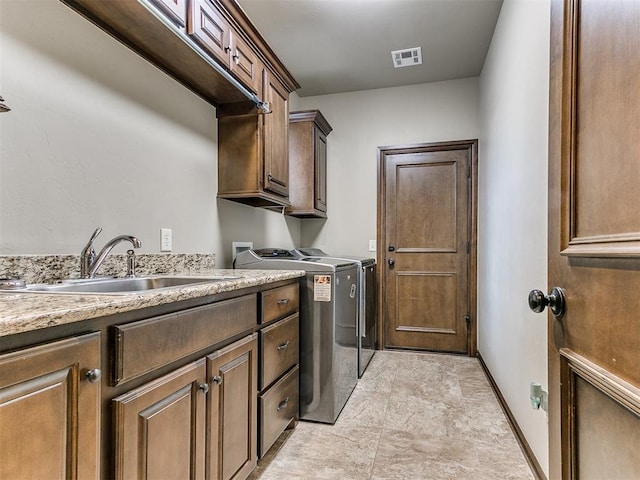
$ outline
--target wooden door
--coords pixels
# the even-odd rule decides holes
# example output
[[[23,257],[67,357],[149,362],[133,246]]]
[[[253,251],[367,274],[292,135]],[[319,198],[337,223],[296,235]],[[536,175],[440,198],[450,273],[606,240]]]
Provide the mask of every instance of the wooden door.
[[[94,333],[6,354],[0,356],[0,479],[99,479],[99,436],[101,382],[99,376],[92,377],[93,384],[87,376],[87,371],[95,374],[100,367],[100,333]]]
[[[550,102],[549,239],[549,287],[562,287],[566,298],[566,313],[558,318],[549,313],[549,419],[551,479],[640,479],[640,278],[640,32],[640,2],[633,0],[602,1],[554,0],[552,4]]]
[[[475,203],[473,199],[477,145],[477,141],[466,141],[379,148],[379,256],[384,346],[392,348],[407,348],[470,353],[476,349],[471,327],[474,311],[472,294],[475,290],[475,275],[470,269],[476,264],[471,252],[475,250]]]
[[[264,189],[286,197],[289,193],[288,129],[289,123],[289,94],[284,86],[265,68],[263,72],[263,85],[264,99],[269,103],[270,113],[262,116],[264,123],[264,139],[263,143],[264,153]]]
[[[257,462],[257,334],[253,334],[207,357],[207,374],[211,389],[208,400],[207,419],[208,431],[207,442],[207,479],[214,480],[245,479],[255,467]]]
[[[206,381],[205,359],[201,359],[114,399],[113,406],[115,450],[115,478],[123,480],[132,479],[203,479],[205,474],[205,394],[207,390]]]

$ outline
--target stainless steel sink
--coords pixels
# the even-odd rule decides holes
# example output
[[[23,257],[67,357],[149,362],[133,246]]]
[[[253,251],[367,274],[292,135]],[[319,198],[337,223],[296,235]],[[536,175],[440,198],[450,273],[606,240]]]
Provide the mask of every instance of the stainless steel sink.
[[[178,276],[149,276],[147,277],[119,278],[106,278],[83,280],[71,280],[55,284],[37,284],[27,285],[25,289],[11,290],[15,293],[19,291],[28,292],[82,294],[88,293],[97,294],[117,294],[138,293],[153,290],[190,286],[199,284],[234,280],[240,278],[236,276],[218,276],[200,277]]]

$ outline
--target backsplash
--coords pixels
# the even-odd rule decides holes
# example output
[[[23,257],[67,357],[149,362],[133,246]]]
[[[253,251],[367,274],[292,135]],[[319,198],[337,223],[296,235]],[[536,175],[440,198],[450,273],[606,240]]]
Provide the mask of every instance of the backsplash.
[[[22,279],[29,283],[52,283],[65,279],[80,277],[80,255],[0,255],[0,277]],[[136,259],[136,275],[172,274],[205,275],[210,273],[215,267],[215,254],[137,254]],[[126,254],[112,254],[107,257],[98,271],[98,276],[112,276],[121,277],[125,276],[127,267]]]

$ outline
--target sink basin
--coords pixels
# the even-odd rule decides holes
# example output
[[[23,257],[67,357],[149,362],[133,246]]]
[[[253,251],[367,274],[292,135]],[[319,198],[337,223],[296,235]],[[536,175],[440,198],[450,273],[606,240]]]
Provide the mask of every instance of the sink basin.
[[[72,280],[54,284],[37,284],[29,285],[20,291],[50,293],[60,293],[79,294],[83,293],[104,294],[115,294],[138,293],[153,290],[187,286],[199,284],[233,280],[241,277],[232,276],[190,277],[186,276],[150,276],[146,277],[122,278],[108,278],[80,280]]]

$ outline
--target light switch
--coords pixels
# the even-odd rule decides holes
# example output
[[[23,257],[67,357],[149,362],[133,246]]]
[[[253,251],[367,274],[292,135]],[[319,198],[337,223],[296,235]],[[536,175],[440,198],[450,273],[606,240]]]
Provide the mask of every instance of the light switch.
[[[376,250],[376,240],[369,240],[369,251],[371,252],[375,252]]]

